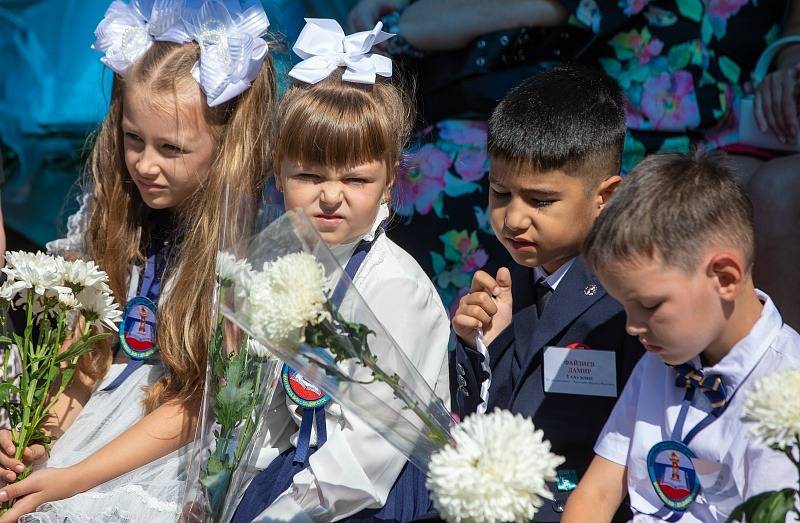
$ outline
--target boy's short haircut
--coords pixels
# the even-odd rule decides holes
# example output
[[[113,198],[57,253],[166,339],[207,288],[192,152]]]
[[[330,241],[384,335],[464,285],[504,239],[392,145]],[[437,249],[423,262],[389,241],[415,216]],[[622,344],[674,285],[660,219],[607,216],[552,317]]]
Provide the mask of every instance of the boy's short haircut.
[[[674,153],[649,156],[636,166],[625,179],[595,222],[583,246],[583,254],[589,266],[596,271],[604,266],[641,257],[652,260],[657,256],[667,265],[690,271],[696,270],[706,248],[715,245],[735,248],[741,252],[748,273],[752,267],[754,244],[752,206],[748,197],[737,181],[734,170],[725,154],[720,152],[704,153],[699,151],[687,154]]]
[[[510,91],[499,104],[489,120],[488,151],[493,158],[500,158],[516,166],[541,172],[559,169],[572,176],[580,177],[591,182],[598,182],[610,176],[619,174],[626,129],[624,98],[619,86],[600,71],[586,67],[562,66],[532,76]]]

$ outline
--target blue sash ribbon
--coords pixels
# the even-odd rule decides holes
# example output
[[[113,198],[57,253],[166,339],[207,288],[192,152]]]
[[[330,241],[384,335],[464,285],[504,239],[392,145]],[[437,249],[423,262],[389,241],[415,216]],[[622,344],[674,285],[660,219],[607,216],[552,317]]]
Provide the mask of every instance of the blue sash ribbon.
[[[317,442],[316,447],[320,448],[327,440],[325,405],[315,408],[304,408],[297,444],[294,461],[296,463],[305,464],[309,454],[311,434],[315,419],[317,430]],[[361,241],[348,261],[344,271],[352,281],[382,230],[379,227],[372,241]],[[340,305],[346,293],[347,285],[345,280],[340,280],[335,288],[331,298],[335,305]]]
[[[160,277],[159,268],[163,270],[162,255],[160,253],[147,256],[143,278],[137,295],[146,297],[156,303],[160,294]],[[119,387],[127,378],[144,365],[146,360],[129,358],[127,365],[119,375],[107,386],[101,391],[112,391]],[[123,326],[125,320],[123,317]]]
[[[679,442],[688,447],[689,443],[702,431],[722,415],[730,403],[726,396],[727,392],[721,377],[713,374],[705,375],[701,369],[696,369],[690,364],[682,364],[675,367],[676,377],[675,385],[687,389],[673,430],[671,440]],[[712,410],[683,437],[685,421],[697,389],[701,390],[708,398],[712,405]],[[651,515],[668,522],[677,522],[682,518],[685,512],[680,510],[675,510],[665,505],[660,508],[657,512]]]

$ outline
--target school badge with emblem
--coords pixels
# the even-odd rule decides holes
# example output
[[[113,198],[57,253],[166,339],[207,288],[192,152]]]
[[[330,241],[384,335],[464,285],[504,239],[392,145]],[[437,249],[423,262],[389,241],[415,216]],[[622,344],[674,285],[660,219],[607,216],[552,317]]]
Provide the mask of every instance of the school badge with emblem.
[[[156,306],[152,300],[143,296],[136,296],[129,301],[123,313],[123,319],[119,334],[120,345],[125,353],[133,360],[145,360],[157,352],[156,339]]]
[[[691,449],[682,443],[675,441],[662,441],[653,446],[648,453],[647,462],[647,467],[649,478],[659,498],[665,506],[675,511],[683,512],[688,508],[698,495],[700,488],[700,483],[692,462],[695,456]]]

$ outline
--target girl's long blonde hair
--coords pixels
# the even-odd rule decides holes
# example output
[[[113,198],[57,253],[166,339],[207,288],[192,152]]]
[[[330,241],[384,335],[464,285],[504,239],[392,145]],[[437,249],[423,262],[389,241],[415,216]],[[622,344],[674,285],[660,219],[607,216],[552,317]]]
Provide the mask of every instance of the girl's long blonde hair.
[[[160,357],[167,370],[166,376],[148,388],[145,404],[147,412],[166,402],[184,402],[198,398],[203,386],[211,325],[216,253],[225,216],[238,215],[236,209],[223,209],[226,184],[243,199],[230,198],[231,206],[237,202],[256,201],[270,172],[270,129],[276,101],[275,74],[269,54],[250,88],[229,102],[210,109],[201,95],[203,117],[215,138],[217,152],[206,179],[191,196],[174,211],[177,228],[181,231],[179,256],[171,262],[161,287],[170,277],[170,292],[161,298],[158,309],[158,343]],[[123,78],[115,75],[109,111],[97,134],[85,175],[94,195],[86,240],[89,254],[109,275],[110,285],[119,303],[126,303],[130,264],[140,265],[146,260],[142,248],[142,228],[145,205],[131,180],[125,164],[121,126],[125,89],[133,89],[162,101],[174,99],[176,115],[182,100],[199,88],[190,71],[200,55],[198,45],[156,42]],[[96,378],[105,374],[111,363],[110,347],[106,346],[81,363],[83,371]]]

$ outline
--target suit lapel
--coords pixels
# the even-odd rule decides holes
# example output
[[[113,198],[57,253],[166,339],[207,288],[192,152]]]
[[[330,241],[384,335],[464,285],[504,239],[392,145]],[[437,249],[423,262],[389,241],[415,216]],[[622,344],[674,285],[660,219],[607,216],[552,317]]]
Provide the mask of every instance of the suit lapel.
[[[536,318],[535,306],[532,307],[534,321],[524,321],[529,325],[520,325],[518,334],[516,338],[516,344],[520,345],[525,354],[520,360],[521,364],[521,375],[527,375],[537,353],[595,302],[604,296],[606,292],[595,277],[578,257],[564,276],[548,302],[541,318]],[[518,389],[522,379],[515,383],[515,394]],[[530,315],[523,320],[529,320]]]

